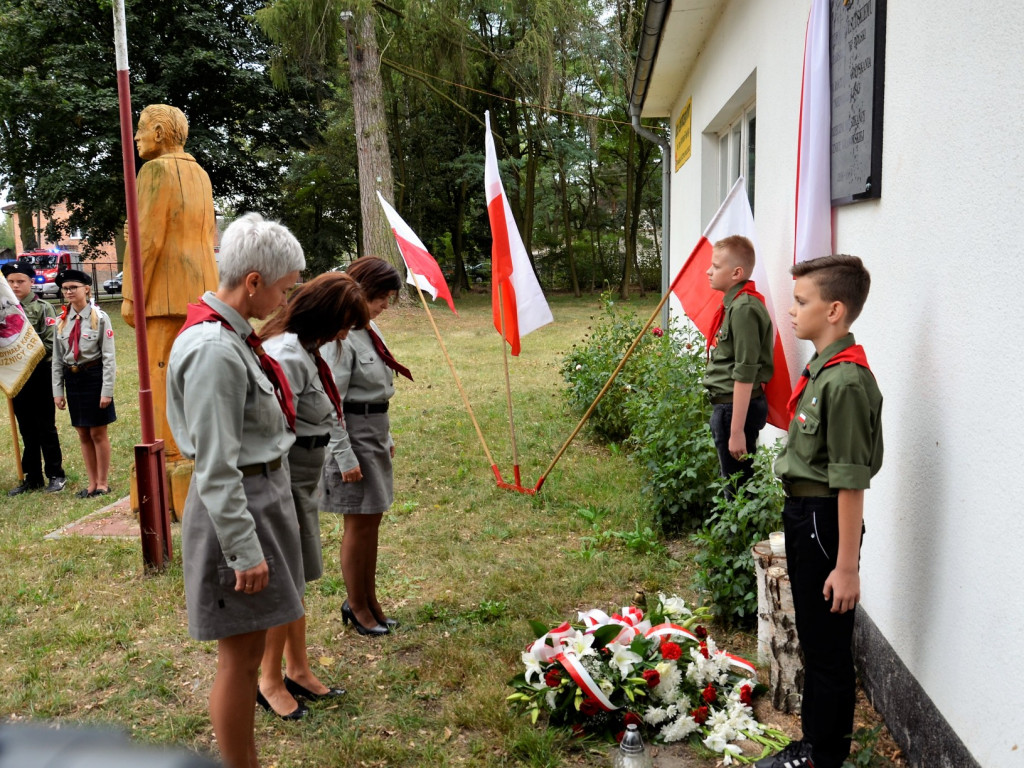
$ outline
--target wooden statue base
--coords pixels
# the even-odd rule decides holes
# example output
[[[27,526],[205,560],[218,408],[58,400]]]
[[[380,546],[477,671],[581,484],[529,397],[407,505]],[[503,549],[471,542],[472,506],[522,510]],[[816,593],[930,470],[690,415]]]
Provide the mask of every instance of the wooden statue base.
[[[185,503],[193,471],[193,461],[183,458],[176,461],[167,461],[166,466],[171,521],[180,522],[183,517]],[[130,501],[132,512],[137,517],[139,513],[138,487],[135,467],[133,464],[130,475]]]

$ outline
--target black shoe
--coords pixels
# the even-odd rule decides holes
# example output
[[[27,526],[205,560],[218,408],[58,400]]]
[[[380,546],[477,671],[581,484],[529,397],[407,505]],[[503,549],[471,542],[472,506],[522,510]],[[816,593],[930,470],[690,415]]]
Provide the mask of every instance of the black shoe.
[[[340,697],[346,693],[345,689],[335,688],[330,688],[326,693],[314,693],[299,683],[285,676],[284,681],[286,689],[297,699],[304,698],[310,701]]]
[[[35,483],[24,480],[22,483],[8,491],[7,496],[12,497],[28,492],[39,490],[44,487],[42,482]]]
[[[110,494],[111,490],[109,487],[105,489],[98,488],[90,493],[88,497],[97,497]]]
[[[362,625],[356,618],[346,599],[341,608],[343,624],[351,623],[360,635],[380,636],[389,634],[389,629],[384,626],[377,625],[368,628]]]
[[[284,720],[291,721],[301,720],[309,711],[307,707],[301,703],[297,701],[297,708],[290,713],[282,715],[275,711],[259,689],[257,689],[257,693],[256,700],[257,704],[269,712]]]
[[[49,483],[44,490],[45,493],[55,493],[63,490],[67,482],[66,477],[54,477],[49,479]]]
[[[93,493],[88,488],[84,488],[75,494],[76,498],[83,499],[90,497]]]
[[[387,628],[392,631],[401,625],[397,620],[388,617],[383,618],[374,611],[372,611],[379,624]]]
[[[754,764],[754,768],[815,768],[812,759],[812,746],[804,741],[794,741],[785,747],[782,751],[759,760]]]

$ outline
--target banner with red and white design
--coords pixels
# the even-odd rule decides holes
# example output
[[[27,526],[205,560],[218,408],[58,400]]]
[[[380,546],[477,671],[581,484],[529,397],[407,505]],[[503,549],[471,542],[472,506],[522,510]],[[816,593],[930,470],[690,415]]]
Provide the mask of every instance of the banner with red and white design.
[[[45,350],[41,340],[29,321],[17,298],[5,279],[0,278],[0,388],[10,399],[17,395],[29,378],[38,362],[45,356]]]

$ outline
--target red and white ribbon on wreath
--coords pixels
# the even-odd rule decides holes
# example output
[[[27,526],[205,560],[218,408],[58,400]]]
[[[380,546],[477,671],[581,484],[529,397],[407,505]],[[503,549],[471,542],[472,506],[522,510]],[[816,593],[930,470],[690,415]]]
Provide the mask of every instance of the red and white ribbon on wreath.
[[[653,627],[645,633],[645,637],[649,638],[656,637],[660,639],[667,636],[677,635],[681,635],[696,642],[699,642],[698,638],[689,630],[677,624],[666,622]]]
[[[610,616],[597,609],[578,613],[579,618],[587,627],[586,633],[591,634],[601,627],[611,624],[623,627],[619,634],[611,641],[623,645],[629,645],[637,634],[645,634],[650,627],[650,623],[644,619],[643,612],[634,606],[624,606],[620,612]]]
[[[752,663],[740,657],[720,650],[719,653],[723,653],[730,661],[730,665],[736,667],[745,671],[752,675],[756,675],[756,669]]]
[[[620,708],[612,703],[583,666],[574,653],[567,653],[563,652],[554,657],[554,661],[560,663],[573,680],[586,696],[596,701],[600,707],[607,711],[613,711]]]
[[[543,663],[551,663],[557,655],[561,654],[563,649],[563,639],[574,636],[576,632],[567,621],[546,633],[528,646],[528,651],[539,661]]]

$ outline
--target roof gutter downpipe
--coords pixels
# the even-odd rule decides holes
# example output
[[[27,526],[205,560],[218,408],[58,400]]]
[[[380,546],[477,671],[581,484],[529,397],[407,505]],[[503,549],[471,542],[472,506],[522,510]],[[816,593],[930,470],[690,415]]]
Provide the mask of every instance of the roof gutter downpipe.
[[[668,138],[655,133],[641,125],[640,118],[651,74],[661,40],[662,31],[672,0],[648,0],[644,15],[642,36],[638,52],[629,106],[632,127],[637,135],[659,146],[662,152],[662,294],[668,291],[670,283],[670,232],[672,149]],[[662,327],[669,328],[669,307],[667,301],[662,310]]]

